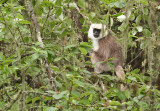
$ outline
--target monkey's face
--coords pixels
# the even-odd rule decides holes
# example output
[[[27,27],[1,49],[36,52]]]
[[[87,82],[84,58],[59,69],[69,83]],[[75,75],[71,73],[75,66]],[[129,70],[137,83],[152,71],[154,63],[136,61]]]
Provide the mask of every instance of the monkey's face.
[[[93,34],[95,38],[98,38],[100,36],[101,30],[101,29],[94,28],[93,30]]]
[[[102,38],[107,36],[108,34],[108,30],[106,30],[106,25],[98,24],[92,24],[90,27],[89,31],[88,32],[88,37],[92,39],[93,40],[98,40]],[[102,32],[103,32],[103,33],[102,34]]]

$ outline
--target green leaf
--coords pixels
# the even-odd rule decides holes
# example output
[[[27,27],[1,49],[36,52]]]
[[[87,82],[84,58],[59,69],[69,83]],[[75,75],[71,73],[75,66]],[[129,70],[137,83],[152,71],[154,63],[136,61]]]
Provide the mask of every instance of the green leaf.
[[[142,41],[140,45],[141,50],[142,49],[145,49],[146,47],[146,43],[147,45],[146,41]]]
[[[117,17],[124,14],[122,13],[118,13],[111,16],[113,17]]]
[[[128,105],[127,110],[129,110],[132,111],[130,110],[134,107],[133,106],[129,106]]]
[[[33,67],[35,66],[31,67],[32,73],[31,71],[29,75],[31,76],[35,76],[39,74],[40,73],[40,69],[37,67]]]
[[[136,78],[132,76],[128,76],[127,78],[133,81],[137,82]]]
[[[87,51],[91,51],[92,46],[89,44],[87,43],[89,42],[81,42],[79,47],[82,48],[86,49]]]
[[[53,66],[50,68],[54,70],[52,71],[59,72],[60,72],[59,68],[57,66]]]
[[[36,97],[32,99],[32,103],[34,103],[39,100],[40,100],[40,97]]]
[[[65,96],[67,96],[67,91],[64,91],[59,94],[55,94],[52,96],[56,99],[60,99]]]
[[[16,18],[21,19],[23,19],[23,16],[21,14],[17,14]]]
[[[142,26],[138,26],[136,27],[138,31],[138,32],[142,32],[143,31],[143,27]]]
[[[131,96],[131,94],[129,90],[126,90],[125,92],[125,96],[127,97],[128,100]]]
[[[144,29],[143,32],[144,36],[149,37],[153,36],[152,35],[151,33],[148,29]]]
[[[148,109],[149,107],[149,106],[146,102],[142,101],[141,101],[137,103],[139,104],[139,105],[144,108]]]
[[[6,39],[2,37],[5,33],[6,32],[0,32],[0,37],[1,35],[0,40],[1,41]],[[7,40],[9,41],[8,38]],[[2,28],[2,27],[1,26],[1,28]]]
[[[108,62],[107,61],[107,65],[111,68],[113,68],[115,66],[114,63]]]
[[[30,39],[29,37],[25,37],[23,38],[24,42],[28,43]]]
[[[90,45],[88,45],[88,42],[82,42],[81,41],[80,46],[83,46],[90,47]]]
[[[35,60],[39,58],[39,55],[36,53],[32,55],[32,60]]]
[[[69,45],[65,47],[64,48],[64,49],[68,49],[78,46],[75,44],[71,44],[73,45]]]
[[[55,14],[57,18],[58,17],[62,14],[62,8],[61,7],[57,9]]]
[[[46,111],[57,111],[59,109],[55,107],[47,107],[43,110]]]
[[[96,62],[96,63],[91,66],[94,67],[98,64],[104,63],[104,61],[98,61],[100,62]]]
[[[60,60],[64,57],[57,57],[59,58],[55,58],[54,61],[55,62],[61,61]]]
[[[141,15],[139,15],[136,19],[136,24],[139,25],[141,20]]]
[[[32,98],[30,97],[28,97],[26,101],[27,104],[32,103],[31,100],[32,102]]]
[[[21,24],[31,24],[29,21],[25,20],[24,20],[17,21]]]
[[[53,2],[49,1],[44,1],[40,4],[42,4],[46,6],[54,6]],[[60,1],[62,0],[58,0]]]
[[[135,70],[131,71],[131,74],[138,74],[140,70],[141,69],[133,69]]]
[[[6,59],[2,52],[0,52],[0,61],[4,61]]]
[[[78,6],[82,8],[85,8],[85,0],[78,0]]]
[[[117,101],[112,101],[108,104],[110,105],[117,106],[121,106],[121,103]]]
[[[20,9],[22,10],[23,8],[23,10],[26,9],[22,6],[18,6],[13,8],[17,11]]]
[[[48,90],[47,92],[46,90],[47,93],[54,94],[57,92]]]
[[[83,87],[85,86],[85,83],[80,81],[76,79],[75,82],[78,86]]]
[[[113,7],[122,8],[126,6],[126,2],[124,0],[120,0],[122,1],[113,2],[108,5],[108,6]]]
[[[134,76],[142,82],[140,83],[144,83],[143,79],[138,75],[140,74],[133,74],[133,76]]]
[[[132,31],[132,35],[136,35],[137,34],[137,30],[133,29]]]
[[[93,19],[96,15],[96,13],[92,12],[90,14]]]
[[[93,96],[94,95],[90,94],[89,99],[89,101],[92,101],[93,100]]]
[[[135,15],[133,14],[131,14],[130,18],[129,16],[130,20],[131,21],[135,20]]]
[[[89,100],[87,99],[82,99],[80,102],[83,104],[87,105],[90,104]]]
[[[122,100],[126,99],[125,93],[121,91],[120,90],[117,94],[117,96],[120,97],[118,98]]]
[[[62,0],[56,0],[55,5],[60,6],[62,5]]]
[[[146,15],[148,15],[148,8],[143,8],[143,13]]]
[[[72,96],[76,97],[80,97],[81,95],[81,93],[73,90],[72,92]]]
[[[79,48],[82,54],[86,55],[87,53],[86,49],[82,48]]]
[[[160,103],[159,103],[157,104],[156,104],[154,108],[156,108],[154,109],[160,108]]]
[[[54,95],[52,96],[56,99],[60,99],[64,96],[61,94],[57,94],[59,95]]]
[[[112,17],[110,17],[110,27],[112,27],[114,22]]]
[[[0,110],[4,110],[5,108],[5,103],[1,101],[0,102]]]

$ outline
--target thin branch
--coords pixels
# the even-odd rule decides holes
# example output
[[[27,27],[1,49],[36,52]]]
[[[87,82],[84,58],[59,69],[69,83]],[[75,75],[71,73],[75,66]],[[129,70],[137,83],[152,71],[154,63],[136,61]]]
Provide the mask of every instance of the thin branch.
[[[7,111],[11,108],[16,101],[22,96],[19,96],[23,93],[20,91],[16,97],[10,104],[9,106],[5,108],[6,110]]]
[[[76,9],[80,14],[81,15],[85,18],[92,24],[92,22],[90,20],[86,15],[82,14],[79,8],[75,2],[74,4],[76,8]]]
[[[136,57],[131,60],[131,61],[126,64],[126,66],[130,64],[137,58],[141,55],[139,54],[143,54],[141,53],[145,51],[143,50],[139,52]]]
[[[53,5],[51,9],[49,6],[49,12],[48,10],[47,16],[42,27],[43,27],[44,30],[44,27],[50,15],[50,13],[53,8]]]

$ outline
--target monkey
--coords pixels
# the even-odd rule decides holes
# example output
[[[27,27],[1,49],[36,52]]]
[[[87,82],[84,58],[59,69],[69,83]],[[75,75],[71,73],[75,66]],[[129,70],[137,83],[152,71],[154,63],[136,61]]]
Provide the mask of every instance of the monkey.
[[[106,25],[100,24],[91,24],[91,25],[88,32],[88,37],[92,39],[93,51],[91,54],[91,63],[94,64],[95,64],[94,71],[95,73],[99,74],[106,71],[111,71],[111,67],[108,66],[106,62],[110,62],[114,64],[114,71],[115,71],[117,76],[122,80],[126,79],[125,78],[125,75],[123,67],[124,59],[121,45],[115,39],[109,32],[107,29]],[[125,89],[124,85],[122,83],[121,85],[121,90],[124,91]],[[103,61],[102,63],[100,62]],[[114,58],[116,59],[113,59]]]

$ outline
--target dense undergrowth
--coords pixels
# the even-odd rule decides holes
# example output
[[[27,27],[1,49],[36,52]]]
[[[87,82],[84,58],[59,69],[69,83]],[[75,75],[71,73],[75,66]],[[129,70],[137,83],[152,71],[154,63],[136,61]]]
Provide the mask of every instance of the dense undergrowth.
[[[0,81],[0,110],[5,111],[104,111],[111,110],[120,111],[125,108],[129,111],[160,111],[160,94],[159,90],[160,84],[159,72],[160,68],[160,46],[159,42],[160,36],[159,29],[160,31],[160,2],[155,0],[72,0],[18,0],[1,0],[0,3]],[[123,83],[128,87],[124,92],[120,91],[120,85],[122,82],[115,76],[114,72],[96,75],[93,71],[94,65],[91,65],[89,53],[92,52],[91,40],[87,36],[88,29],[91,23],[102,23],[107,25],[111,34],[117,38],[117,41],[122,43],[125,60],[124,69],[125,67],[126,78]]]

